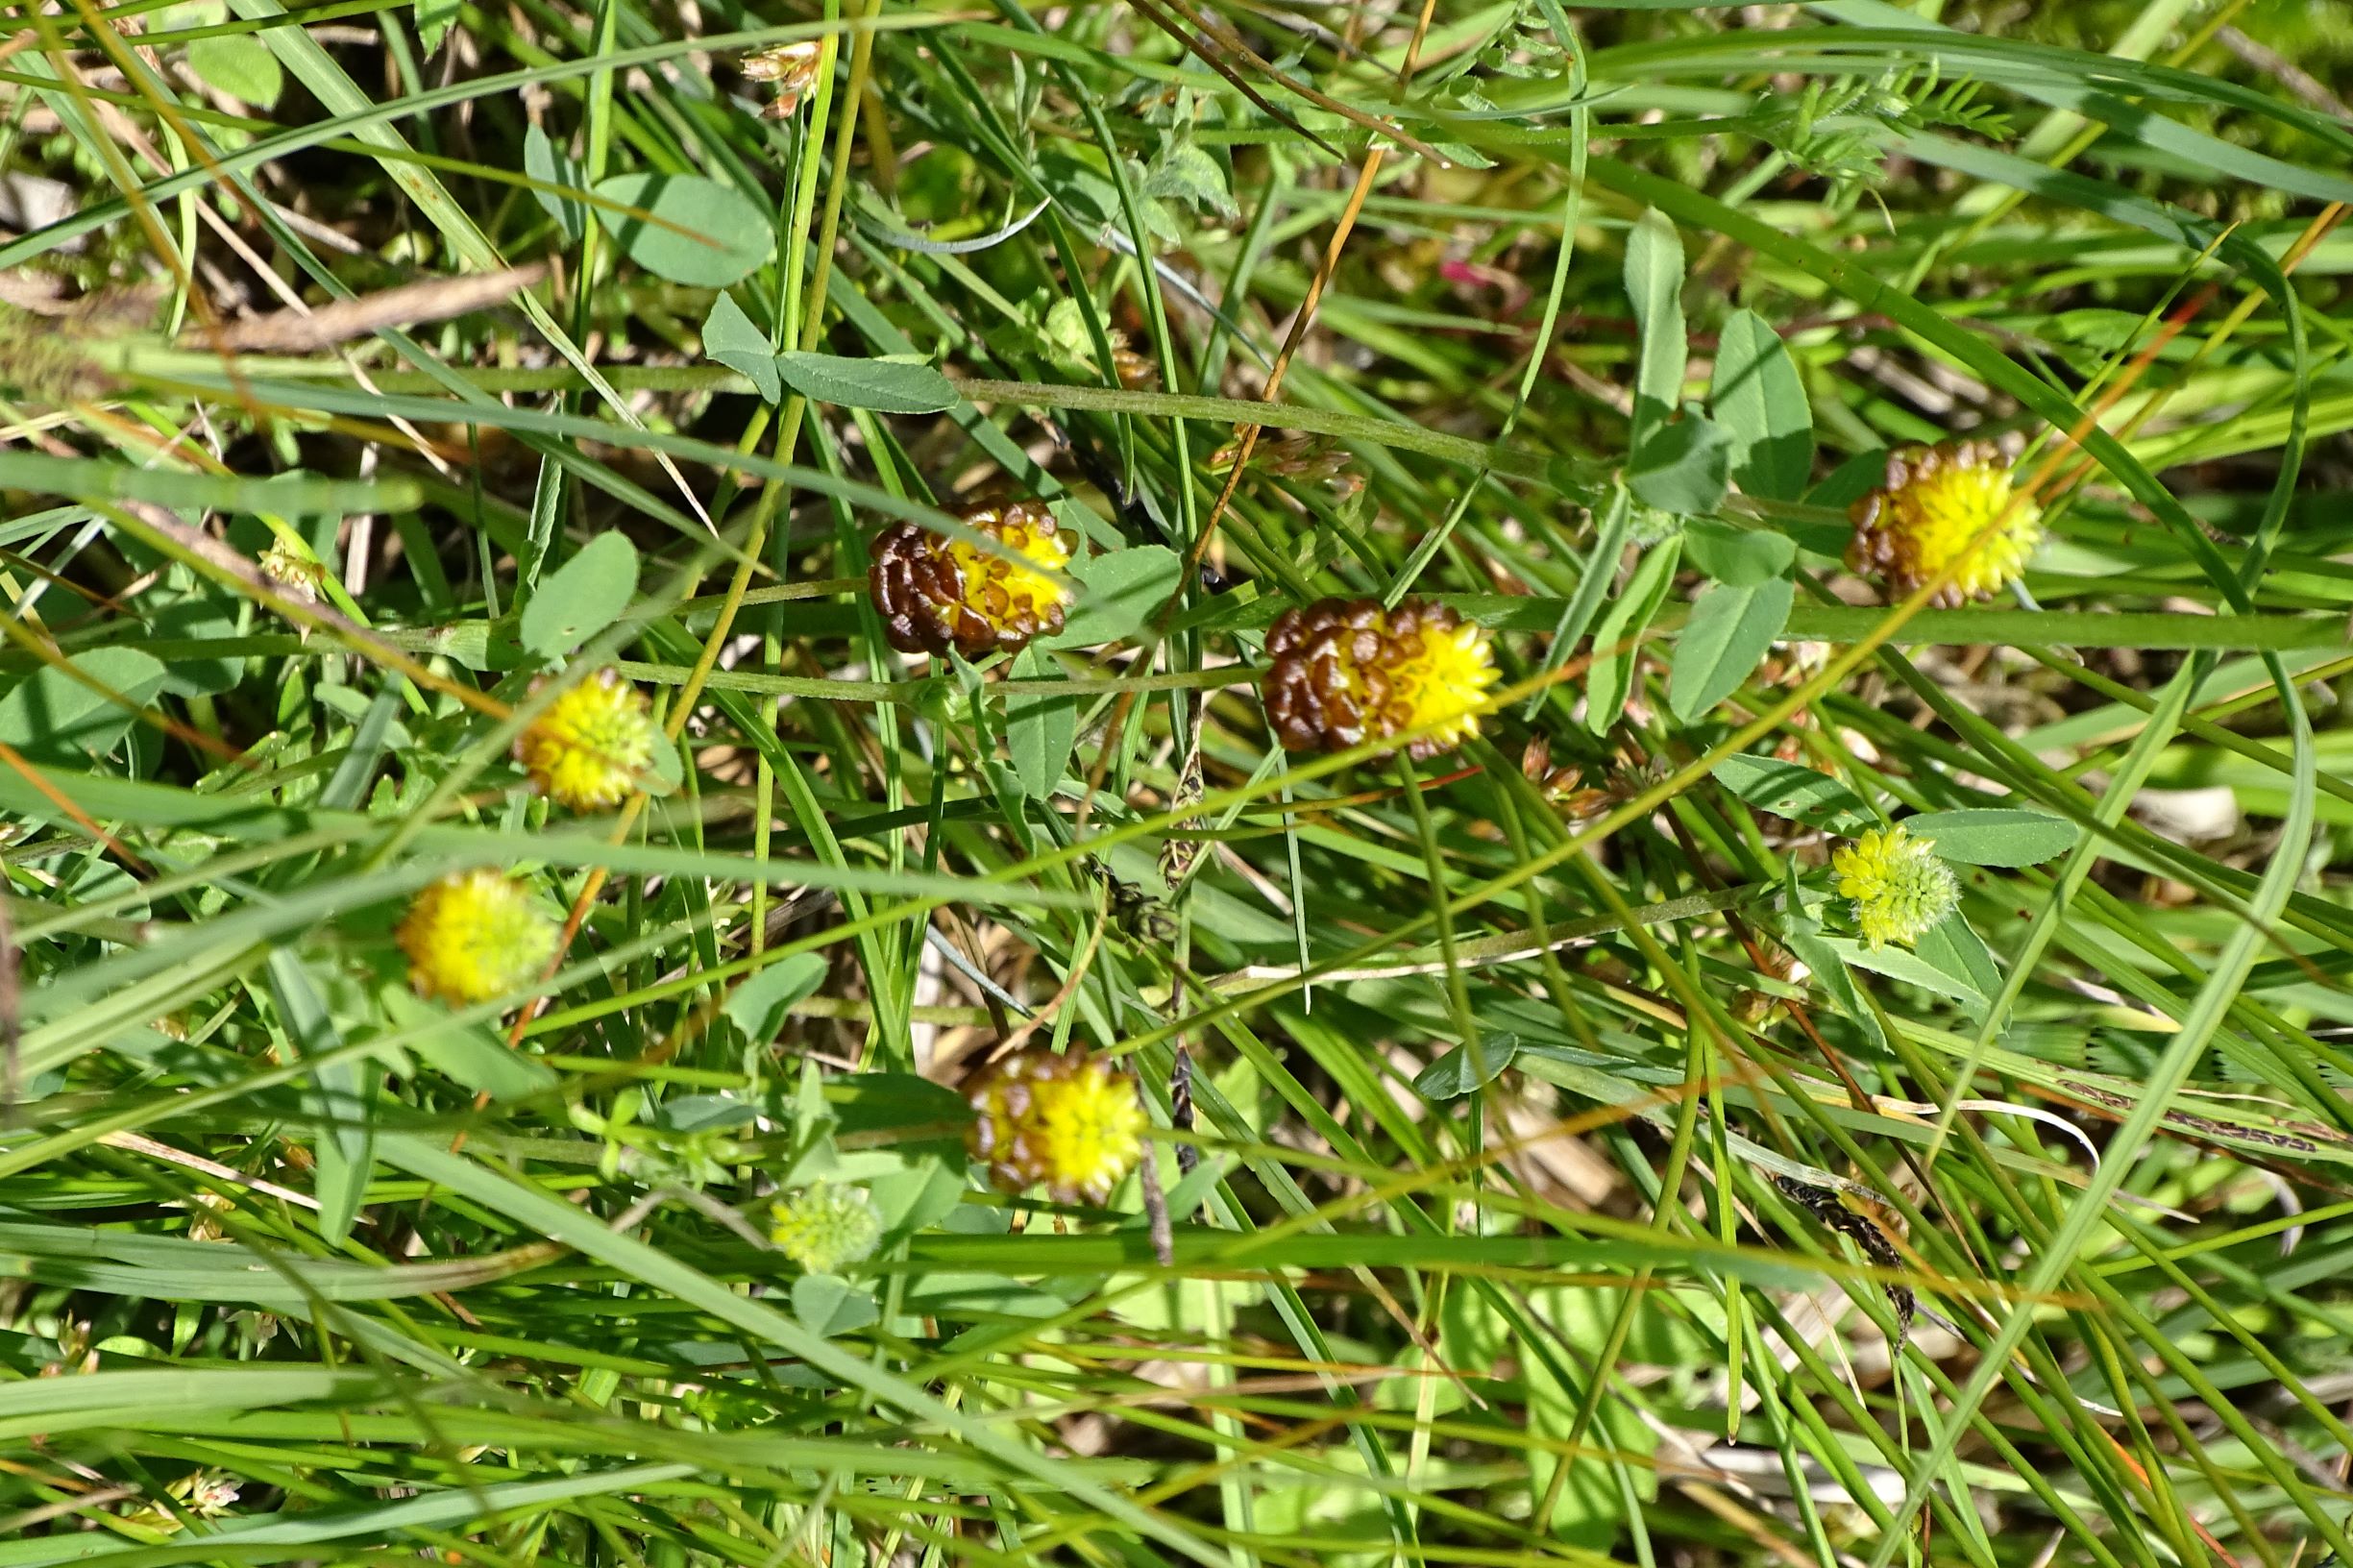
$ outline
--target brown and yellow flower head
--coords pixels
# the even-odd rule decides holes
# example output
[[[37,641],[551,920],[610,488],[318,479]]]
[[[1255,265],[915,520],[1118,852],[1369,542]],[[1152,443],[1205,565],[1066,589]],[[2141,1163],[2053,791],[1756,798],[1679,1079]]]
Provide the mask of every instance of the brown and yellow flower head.
[[[1839,894],[1852,900],[1860,934],[1869,947],[1913,943],[1958,907],[1960,893],[1957,878],[1929,842],[1913,836],[1900,824],[1865,833],[1851,845],[1834,851],[1831,862]]]
[[[396,929],[395,939],[408,960],[411,986],[422,995],[468,1006],[526,987],[538,978],[556,949],[559,929],[522,881],[492,870],[477,869],[438,880],[419,893]]]
[[[609,667],[577,683],[555,698],[515,742],[514,753],[536,788],[557,803],[579,811],[614,806],[630,795],[651,764],[661,737],[645,696]]]
[[[1269,724],[1284,747],[1293,750],[1339,750],[1432,724],[1408,749],[1417,761],[1451,749],[1478,731],[1478,707],[1499,678],[1488,635],[1449,609],[1410,598],[1385,612],[1375,600],[1328,599],[1279,616],[1265,641],[1271,662],[1262,686]]]
[[[1102,1204],[1142,1156],[1141,1135],[1147,1123],[1132,1082],[1108,1062],[1075,1050],[1060,1055],[1042,1050],[1019,1051],[983,1069],[965,1088],[976,1117],[967,1137],[971,1157],[988,1164],[993,1180],[1003,1189],[1016,1193],[1042,1185],[1055,1202]]]
[[[2020,578],[2043,533],[2041,508],[2015,485],[2011,466],[1992,442],[1975,440],[1928,447],[1909,446],[1890,452],[1882,486],[1854,503],[1850,514],[1855,529],[1845,558],[1852,571],[1878,574],[1892,598],[1904,597],[1952,568],[1932,602],[1951,607],[1991,595]]]
[[[1029,502],[969,509],[960,520],[968,527],[1004,545],[1014,559],[901,522],[884,530],[872,544],[870,591],[891,645],[902,651],[943,654],[952,648],[971,659],[995,651],[1016,652],[1036,637],[1060,631],[1065,622],[1065,593],[1055,576],[1068,565],[1071,553],[1049,510]]]

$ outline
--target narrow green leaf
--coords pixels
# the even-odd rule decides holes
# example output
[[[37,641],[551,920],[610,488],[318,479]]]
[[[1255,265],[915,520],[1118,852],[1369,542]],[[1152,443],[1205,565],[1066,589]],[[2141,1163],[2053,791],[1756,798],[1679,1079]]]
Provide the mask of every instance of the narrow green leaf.
[[[1631,685],[1636,650],[1630,647],[1620,652],[1620,645],[1636,642],[1665,600],[1680,557],[1679,540],[1670,539],[1649,549],[1637,563],[1626,586],[1593,633],[1594,657],[1587,679],[1585,724],[1595,734],[1603,734],[1622,717]]]
[[[422,492],[414,481],[404,478],[366,481],[323,479],[301,474],[282,474],[260,478],[182,473],[94,459],[63,457],[0,447],[0,489],[13,488],[86,502],[135,500],[174,508],[286,516],[339,515],[406,511],[418,506]]]
[[[868,1327],[879,1319],[880,1310],[871,1290],[832,1274],[803,1274],[792,1282],[791,1298],[797,1318],[812,1333],[828,1339]]]
[[[937,412],[954,406],[962,398],[949,380],[928,364],[892,359],[862,359],[815,353],[794,352],[775,355],[775,367],[784,383],[814,402],[890,413],[915,414]]]
[[[772,215],[735,189],[704,177],[633,173],[607,178],[593,188],[605,205],[597,207],[598,216],[636,263],[658,277],[683,284],[723,288],[739,281],[769,260],[775,249]]]
[[[722,1011],[754,1043],[764,1044],[777,1039],[794,1005],[813,994],[823,980],[829,967],[822,953],[803,953],[783,959],[754,972],[729,993]]]
[[[1826,936],[1819,940],[1847,964],[1965,1002],[1985,1005],[1990,999],[1964,976],[1953,974],[1906,948],[1894,945],[1875,947],[1848,938]]]
[[[283,86],[283,68],[263,43],[249,35],[226,35],[197,39],[188,45],[186,59],[191,70],[210,86],[257,110],[267,110],[275,104]]]
[[[1691,564],[1718,581],[1734,586],[1753,586],[1785,575],[1796,559],[1797,545],[1789,536],[1762,528],[1737,528],[1719,522],[1698,520],[1684,528],[1684,551]]]
[[[1920,958],[1982,997],[1998,996],[2002,989],[2002,974],[1991,951],[1957,909],[1921,937],[1913,948]]]
[[[2008,868],[2033,865],[2055,858],[2072,847],[2080,831],[2072,821],[2037,811],[2001,808],[1978,808],[1924,813],[1903,820],[1902,826],[1932,844],[1943,858],[1966,864]]]
[[[1081,589],[1063,631],[1042,645],[1051,648],[1090,647],[1130,638],[1174,593],[1182,574],[1182,559],[1163,546],[1142,546],[1074,557],[1068,573]]]
[[[523,648],[550,661],[561,657],[592,635],[611,625],[636,594],[639,568],[637,551],[626,535],[615,529],[600,535],[540,582],[524,609],[517,633]]]
[[[574,159],[558,149],[541,127],[535,124],[527,129],[524,145],[525,174],[545,185],[576,189],[586,189],[586,174]],[[588,208],[583,202],[535,187],[531,192],[534,200],[555,222],[567,245],[578,245],[587,231]],[[441,0],[419,0],[420,11],[428,4],[438,4]]]
[[[1414,1079],[1415,1090],[1435,1102],[1458,1098],[1486,1086],[1509,1066],[1519,1051],[1518,1036],[1506,1031],[1482,1031],[1475,1058],[1468,1042],[1457,1045],[1430,1064]]]
[[[1681,241],[1673,221],[1654,208],[1645,210],[1630,231],[1626,246],[1624,278],[1641,338],[1641,355],[1636,373],[1632,446],[1638,452],[1682,403],[1682,390],[1688,364],[1688,343],[1680,294],[1685,274]]]
[[[83,678],[44,664],[0,698],[0,739],[30,760],[55,765],[86,765],[110,753],[137,720],[137,711],[155,698],[165,680],[165,667],[151,655],[134,649],[96,649],[67,661]]]
[[[1866,802],[1836,778],[1800,763],[1746,754],[1727,758],[1712,770],[1712,776],[1739,798],[1757,809],[1830,832],[1851,836],[1875,824],[1878,819]]]
[[[315,1191],[320,1205],[319,1233],[332,1246],[347,1240],[363,1198],[372,1164],[374,1082],[380,1070],[364,1057],[344,1057],[323,1062],[312,1071],[306,1104],[321,1128],[315,1139]],[[328,1058],[343,1044],[342,1034],[324,997],[296,950],[283,946],[270,953],[266,972],[282,1025],[298,1052],[305,1058]]]
[[[406,986],[395,983],[379,988],[378,998],[404,1048],[437,1072],[470,1091],[489,1096],[493,1102],[529,1096],[554,1088],[558,1081],[556,1074],[535,1059],[512,1047],[485,1024],[461,1022],[444,1008],[417,997]]]
[[[1753,586],[1712,585],[1702,594],[1677,645],[1670,676],[1670,706],[1678,720],[1688,723],[1709,711],[1747,678],[1784,628],[1794,598],[1795,584],[1787,579],[1777,579]]]
[[[1721,334],[1711,388],[1711,407],[1731,441],[1731,475],[1747,495],[1792,502],[1804,494],[1813,469],[1812,415],[1802,379],[1780,336],[1755,312],[1742,309],[1729,318]]]
[[[1687,516],[1706,515],[1720,507],[1728,492],[1731,446],[1722,429],[1695,411],[1686,411],[1680,419],[1655,424],[1637,434],[1625,475],[1627,485],[1639,501],[1665,511]]]
[[[751,380],[763,401],[772,404],[781,401],[783,383],[778,369],[777,355],[766,332],[759,330],[728,292],[719,292],[701,330],[705,355],[740,372]]]
[[[1017,688],[1008,689],[1005,722],[1008,751],[1021,790],[1029,798],[1042,800],[1050,796],[1065,774],[1076,739],[1078,698],[1067,696],[1021,696]],[[1013,668],[1017,678],[1042,679],[1055,673],[1047,656],[1035,648],[1022,651]]]

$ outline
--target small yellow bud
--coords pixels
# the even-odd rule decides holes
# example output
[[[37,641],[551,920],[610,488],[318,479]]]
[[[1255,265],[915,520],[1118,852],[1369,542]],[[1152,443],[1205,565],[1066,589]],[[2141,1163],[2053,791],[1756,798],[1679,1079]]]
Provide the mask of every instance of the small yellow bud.
[[[394,938],[409,961],[411,986],[423,996],[467,1006],[524,988],[538,978],[556,949],[559,931],[521,881],[495,870],[478,869],[441,879],[420,892],[396,929]]]
[[[1856,921],[1867,945],[1876,948],[1893,943],[1909,946],[1957,908],[1960,893],[1956,876],[1926,840],[1916,839],[1900,825],[1864,833],[1854,844],[1836,850],[1831,858],[1839,894],[1853,900]]]
[[[821,1182],[791,1195],[776,1209],[771,1237],[789,1260],[811,1273],[836,1273],[871,1256],[882,1236],[882,1220],[862,1188],[835,1186]]]

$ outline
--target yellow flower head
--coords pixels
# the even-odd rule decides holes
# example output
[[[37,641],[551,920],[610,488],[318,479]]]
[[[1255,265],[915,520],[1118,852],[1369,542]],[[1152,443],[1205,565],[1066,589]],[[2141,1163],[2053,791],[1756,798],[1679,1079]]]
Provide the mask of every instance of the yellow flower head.
[[[1855,531],[1847,552],[1847,563],[1854,572],[1877,572],[1892,596],[1906,596],[1951,568],[1932,601],[1949,607],[1989,596],[2020,578],[2043,534],[2041,507],[2015,487],[2011,467],[1992,442],[1976,441],[1900,448],[1890,453],[1883,484],[1850,509]]]
[[[514,753],[537,789],[558,803],[579,811],[614,806],[629,796],[651,762],[660,737],[645,696],[608,667],[561,694],[518,738]]]
[[[970,659],[994,651],[1015,652],[1038,636],[1059,632],[1066,622],[1065,592],[1054,576],[1066,569],[1072,555],[1049,510],[1032,502],[969,509],[960,521],[1004,547],[1008,553],[992,552],[965,540],[944,538],[909,522],[895,525],[877,536],[872,547],[869,587],[891,645],[906,652],[944,653],[951,647]]]
[[[1839,894],[1853,900],[1858,926],[1867,945],[1875,948],[1894,943],[1909,946],[1957,908],[1960,893],[1956,877],[1927,841],[1916,839],[1901,825],[1866,832],[1853,844],[1834,851],[1831,862]]]
[[[1286,748],[1337,750],[1432,725],[1409,744],[1409,754],[1419,760],[1453,748],[1478,731],[1478,710],[1499,676],[1488,633],[1448,609],[1409,598],[1388,611],[1375,601],[1331,599],[1284,613],[1270,629],[1265,646],[1271,658],[1262,692],[1270,724]]]
[[[835,1186],[821,1182],[791,1195],[775,1212],[772,1237],[789,1260],[809,1272],[831,1274],[871,1256],[882,1236],[882,1220],[862,1188]]]
[[[1066,570],[1072,555],[1050,514],[1038,506],[1017,505],[995,510],[993,515],[972,514],[965,520],[1020,556],[1016,561],[958,539],[946,540],[945,549],[962,580],[962,600],[967,611],[997,629],[1046,620],[1050,611],[1060,612],[1064,593],[1053,576]]]
[[[422,995],[460,1005],[474,1004],[522,988],[536,980],[556,949],[558,929],[521,881],[495,870],[478,869],[441,879],[420,892],[396,929],[395,939],[409,960],[411,985]]]
[[[1487,632],[1471,623],[1448,625],[1425,617],[1419,628],[1419,648],[1390,666],[1390,677],[1409,709],[1401,730],[1434,724],[1413,746],[1419,755],[1449,751],[1478,731],[1477,711],[1500,677]]]
[[[993,1180],[1010,1192],[1043,1185],[1055,1202],[1102,1204],[1141,1157],[1145,1117],[1132,1083],[1108,1063],[1077,1051],[1061,1055],[1024,1050],[986,1068],[966,1089],[976,1116],[967,1140],[972,1157],[989,1164]]]

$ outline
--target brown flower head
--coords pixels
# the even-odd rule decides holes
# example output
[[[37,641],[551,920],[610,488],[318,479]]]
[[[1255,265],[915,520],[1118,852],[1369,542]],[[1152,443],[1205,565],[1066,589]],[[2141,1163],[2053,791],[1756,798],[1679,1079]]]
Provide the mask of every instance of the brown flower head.
[[[748,80],[774,83],[778,97],[762,111],[765,118],[789,119],[815,81],[821,58],[821,45],[819,39],[804,39],[775,45],[745,57],[741,66]]]
[[[2043,533],[2041,508],[2014,485],[2011,466],[1992,442],[1973,440],[1929,447],[1908,446],[1890,452],[1883,484],[1853,504],[1850,514],[1856,529],[1845,556],[1851,570],[1878,575],[1892,598],[1904,597],[1951,569],[1931,601],[1950,608],[1991,595],[2019,578]]]
[[[1016,502],[967,510],[960,521],[1007,548],[1017,559],[984,551],[964,541],[947,539],[908,522],[893,525],[876,537],[871,551],[869,590],[892,646],[905,652],[945,653],[951,647],[970,659],[994,651],[1016,652],[1036,637],[1060,631],[1065,622],[1065,594],[1054,575],[1066,569],[1071,554],[1049,511],[1035,502]]]
[[[1499,676],[1487,634],[1449,609],[1410,598],[1386,612],[1375,600],[1329,599],[1280,616],[1265,642],[1271,661],[1262,688],[1268,723],[1283,745],[1292,750],[1338,750],[1427,726],[1408,747],[1416,761],[1450,750],[1478,730],[1477,710]]]

